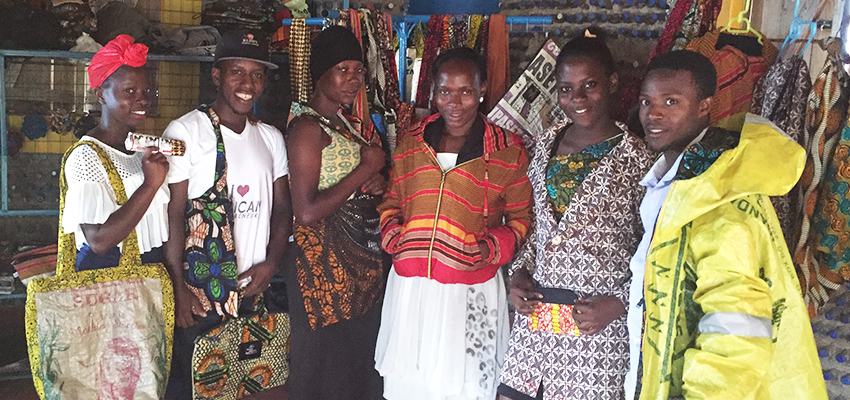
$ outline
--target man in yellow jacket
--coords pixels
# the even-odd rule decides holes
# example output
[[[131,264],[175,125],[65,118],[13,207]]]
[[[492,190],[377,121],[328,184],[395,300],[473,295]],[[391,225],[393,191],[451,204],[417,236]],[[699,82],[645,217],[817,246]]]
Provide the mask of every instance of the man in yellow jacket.
[[[648,188],[640,212],[647,231],[632,261],[633,280],[628,312],[631,345],[631,369],[626,381],[627,399],[810,400],[828,399],[810,325],[795,272],[778,221],[768,197],[785,194],[795,185],[804,167],[805,151],[767,120],[749,114],[741,133],[707,127],[716,81],[714,68],[706,57],[687,51],[674,51],[652,60],[640,95],[640,115],[649,149],[663,153],[642,183]]]

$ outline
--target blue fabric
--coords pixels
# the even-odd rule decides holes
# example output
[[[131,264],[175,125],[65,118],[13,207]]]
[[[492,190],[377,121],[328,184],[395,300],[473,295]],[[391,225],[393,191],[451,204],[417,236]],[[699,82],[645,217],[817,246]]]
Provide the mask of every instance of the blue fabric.
[[[76,270],[80,271],[102,269],[118,266],[121,254],[120,250],[117,245],[104,254],[98,254],[91,249],[88,244],[84,244],[82,248],[78,250],[76,261]],[[157,247],[141,255],[141,261],[143,264],[156,263],[160,263],[164,260],[163,247]]]
[[[447,14],[460,15],[482,15],[497,14],[499,11],[499,4],[498,0],[468,0],[464,1],[450,0],[410,0],[409,5],[409,14],[414,15],[443,15]]]

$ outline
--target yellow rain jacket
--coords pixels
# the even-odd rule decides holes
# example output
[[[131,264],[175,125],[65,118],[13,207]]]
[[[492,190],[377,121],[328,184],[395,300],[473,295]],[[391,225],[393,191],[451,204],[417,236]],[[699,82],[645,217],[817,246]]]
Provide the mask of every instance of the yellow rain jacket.
[[[686,150],[676,177],[661,209],[648,255],[644,292],[646,304],[641,400],[665,400],[669,398],[739,400],[827,400],[827,395],[810,323],[801,294],[801,289],[774,210],[767,196],[783,195],[791,190],[802,173],[805,157],[804,149],[784,136],[768,120],[749,114],[741,133],[711,128],[702,141]]]

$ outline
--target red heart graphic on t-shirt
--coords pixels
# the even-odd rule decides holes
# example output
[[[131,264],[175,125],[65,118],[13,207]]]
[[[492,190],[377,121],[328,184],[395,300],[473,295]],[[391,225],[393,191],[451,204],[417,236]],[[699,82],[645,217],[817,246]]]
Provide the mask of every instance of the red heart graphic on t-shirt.
[[[237,193],[239,193],[243,198],[249,191],[249,185],[241,185],[237,187]]]

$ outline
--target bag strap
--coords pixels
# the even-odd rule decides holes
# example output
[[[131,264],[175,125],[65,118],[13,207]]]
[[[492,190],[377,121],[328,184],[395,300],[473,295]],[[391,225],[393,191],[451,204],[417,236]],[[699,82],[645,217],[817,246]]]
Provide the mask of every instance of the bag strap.
[[[114,165],[104,150],[94,142],[81,140],[77,142],[68,149],[63,156],[60,173],[60,197],[57,264],[56,275],[68,274],[75,271],[76,257],[76,242],[74,233],[65,233],[62,226],[65,204],[65,198],[68,187],[65,172],[66,160],[76,148],[85,145],[93,149],[97,155],[106,171],[111,186],[116,196],[117,204],[124,205],[128,200],[123,182]],[[122,242],[122,251],[119,266],[141,265],[141,259],[135,227]]]
[[[204,104],[198,107],[197,109],[207,115],[213,127],[216,138],[216,146],[217,155],[215,169],[215,176],[213,182],[213,188],[215,188],[216,184],[222,176],[226,176],[227,165],[226,160],[226,155],[220,123],[220,119],[216,112],[208,105]],[[225,197],[227,197],[227,185],[224,185],[223,189],[219,192]]]

